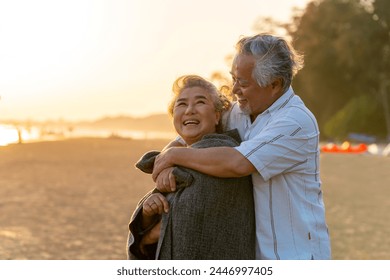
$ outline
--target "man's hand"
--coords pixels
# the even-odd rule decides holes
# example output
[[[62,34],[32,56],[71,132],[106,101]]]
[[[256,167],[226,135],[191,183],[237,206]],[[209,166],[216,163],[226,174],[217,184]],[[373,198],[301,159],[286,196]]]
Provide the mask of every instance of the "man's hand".
[[[158,176],[157,177],[155,183],[156,181],[156,188],[161,192],[174,192],[176,189],[176,182],[175,178],[173,174],[173,167],[169,167],[169,168],[162,170]]]
[[[155,182],[157,182],[157,179],[161,172],[166,169],[172,167],[174,167],[174,164],[171,159],[172,158],[171,154],[173,153],[175,149],[183,149],[181,148],[170,148],[160,153],[155,159],[152,177]],[[167,178],[164,179],[167,180]]]

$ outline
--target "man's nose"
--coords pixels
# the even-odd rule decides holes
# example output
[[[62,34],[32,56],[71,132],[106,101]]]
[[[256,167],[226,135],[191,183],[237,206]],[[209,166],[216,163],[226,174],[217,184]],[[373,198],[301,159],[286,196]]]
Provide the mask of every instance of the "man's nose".
[[[232,89],[232,93],[235,94],[239,94],[240,90],[239,92],[239,86],[237,80],[233,85]]]

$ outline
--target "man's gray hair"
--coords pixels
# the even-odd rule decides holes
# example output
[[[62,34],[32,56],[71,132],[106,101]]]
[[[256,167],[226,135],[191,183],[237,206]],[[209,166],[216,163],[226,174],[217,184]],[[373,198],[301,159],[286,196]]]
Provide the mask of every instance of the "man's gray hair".
[[[252,75],[259,85],[263,87],[271,84],[276,79],[280,78],[282,81],[283,92],[287,91],[291,83],[293,78],[298,71],[303,68],[303,55],[300,54],[293,48],[294,47],[283,38],[268,34],[260,34],[258,35],[241,38],[236,45],[237,54],[253,55],[255,59],[255,64]]]

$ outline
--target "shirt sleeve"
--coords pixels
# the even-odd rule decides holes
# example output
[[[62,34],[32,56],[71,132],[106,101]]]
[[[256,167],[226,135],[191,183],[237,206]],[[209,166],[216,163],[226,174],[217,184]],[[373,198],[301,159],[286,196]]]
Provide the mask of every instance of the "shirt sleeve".
[[[179,135],[173,140],[176,141],[183,145],[184,146],[186,146],[186,143],[180,135]]]
[[[296,170],[303,167],[308,160],[310,153],[315,152],[315,142],[316,134],[307,134],[307,128],[303,129],[302,124],[291,118],[282,118],[267,125],[260,133],[248,140],[241,143],[241,145],[235,148],[253,164],[264,180],[268,180],[272,177],[288,171]]]

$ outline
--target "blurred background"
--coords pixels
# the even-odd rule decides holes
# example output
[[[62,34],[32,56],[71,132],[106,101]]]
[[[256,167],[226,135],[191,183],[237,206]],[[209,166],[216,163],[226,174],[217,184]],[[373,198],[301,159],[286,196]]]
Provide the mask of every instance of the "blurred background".
[[[320,1],[298,0],[279,0],[275,1],[247,0],[239,3],[222,1],[184,1],[170,0],[162,2],[154,0],[138,1],[50,1],[46,0],[28,1],[0,1],[0,134],[0,145],[19,140],[15,127],[23,138],[51,137],[55,134],[80,135],[93,133],[86,128],[93,128],[96,135],[111,133],[103,130],[116,123],[115,130],[126,129],[140,132],[131,122],[155,114],[165,117],[172,82],[179,76],[185,74],[197,74],[213,80],[219,85],[230,83],[229,69],[235,43],[241,36],[270,31],[288,37],[306,58],[305,67],[298,75],[293,84],[295,90],[317,117],[322,132],[321,139],[328,141],[343,141],[388,142],[390,133],[389,86],[390,65],[389,2],[382,0],[326,0]],[[169,119],[167,124],[156,131],[171,131]],[[132,136],[144,137],[143,133]]]
[[[19,141],[16,128],[23,141],[33,138],[49,138],[90,135],[106,136],[112,133],[137,138],[151,137],[150,131],[159,132],[158,137],[172,137],[163,133],[173,131],[165,111],[171,96],[171,85],[178,76],[185,74],[197,74],[209,78],[226,76],[230,69],[228,58],[234,50],[235,43],[241,36],[256,33],[253,27],[259,18],[268,16],[285,21],[291,17],[293,7],[304,7],[307,0],[293,0],[266,1],[248,0],[238,3],[222,1],[186,1],[170,0],[166,1],[148,0],[144,1],[130,0],[109,1],[105,0],[59,1],[42,0],[32,1],[0,1],[0,36],[2,43],[0,47],[0,119],[2,143],[10,142],[5,137],[13,138],[13,142]],[[144,118],[151,115],[160,115],[150,120]],[[136,125],[139,120],[144,123]]]

